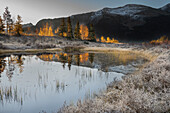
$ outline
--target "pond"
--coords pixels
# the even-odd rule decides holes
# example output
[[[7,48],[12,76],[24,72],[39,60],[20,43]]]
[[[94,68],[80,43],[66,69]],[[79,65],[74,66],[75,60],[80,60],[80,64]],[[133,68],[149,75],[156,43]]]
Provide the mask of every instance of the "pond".
[[[121,77],[128,73],[132,73],[140,68],[147,60],[135,54],[118,52],[116,53],[80,53],[70,54],[60,52],[62,53],[51,53],[26,55],[22,54],[3,56],[0,57],[0,113],[22,113],[57,112],[63,105],[66,101],[69,104],[73,103],[74,105],[80,98],[81,100],[86,99],[93,98],[95,94],[99,94],[100,92],[105,90],[108,84],[115,80],[121,80]]]

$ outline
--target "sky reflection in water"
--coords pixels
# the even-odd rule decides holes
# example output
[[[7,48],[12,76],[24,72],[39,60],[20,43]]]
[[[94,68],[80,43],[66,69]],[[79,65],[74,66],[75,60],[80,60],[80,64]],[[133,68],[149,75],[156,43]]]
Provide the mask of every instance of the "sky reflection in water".
[[[65,101],[68,103],[75,103],[78,99],[82,99],[91,98],[95,93],[99,93],[103,89],[105,89],[107,84],[111,82],[115,79],[120,79],[124,74],[113,72],[108,72],[110,67],[113,67],[119,65],[126,65],[139,59],[134,55],[126,56],[126,58],[121,58],[121,54],[117,55],[118,54],[92,53],[73,54],[59,53],[54,54],[50,54],[30,55],[11,55],[7,57],[0,57],[0,62],[0,113],[17,113],[19,112],[24,113],[28,113],[33,112],[37,113],[43,110],[47,112],[53,112],[58,110],[63,105]]]

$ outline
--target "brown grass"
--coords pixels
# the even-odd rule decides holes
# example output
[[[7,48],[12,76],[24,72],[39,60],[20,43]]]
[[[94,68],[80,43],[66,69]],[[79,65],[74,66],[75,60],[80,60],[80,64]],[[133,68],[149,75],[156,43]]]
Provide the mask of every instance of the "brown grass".
[[[125,76],[122,81],[115,81],[111,84],[108,87],[107,91],[100,96],[92,100],[86,100],[83,102],[79,101],[78,100],[77,105],[64,105],[59,112],[66,113],[87,113],[85,112],[92,113],[100,113],[98,112],[105,113],[103,112],[111,113],[115,112],[118,113],[122,113],[126,112],[131,113],[142,113],[169,112],[170,108],[169,104],[170,100],[170,50],[163,50],[160,48],[151,48],[149,51],[145,50],[144,54],[146,54],[150,53],[155,54],[159,53],[160,55],[157,57],[152,57],[152,58],[151,62],[150,62],[143,67],[143,68],[139,73],[135,73],[131,75]]]

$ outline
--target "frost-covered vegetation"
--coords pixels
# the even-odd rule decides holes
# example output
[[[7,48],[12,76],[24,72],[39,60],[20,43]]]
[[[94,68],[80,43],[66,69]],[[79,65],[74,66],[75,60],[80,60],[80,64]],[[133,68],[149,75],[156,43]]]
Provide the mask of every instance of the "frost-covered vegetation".
[[[170,50],[166,49],[163,49],[159,47],[155,48],[150,48],[150,49],[143,52],[157,53],[161,54],[155,59],[152,59],[151,62],[144,66],[138,73],[133,73],[135,74],[125,76],[122,81],[115,81],[108,86],[107,90],[104,94],[100,95],[95,98],[91,100],[86,100],[83,102],[79,101],[78,100],[77,105],[64,105],[59,112],[66,113],[85,113],[106,112],[136,112],[140,113],[153,112],[169,112],[170,110],[170,56]]]

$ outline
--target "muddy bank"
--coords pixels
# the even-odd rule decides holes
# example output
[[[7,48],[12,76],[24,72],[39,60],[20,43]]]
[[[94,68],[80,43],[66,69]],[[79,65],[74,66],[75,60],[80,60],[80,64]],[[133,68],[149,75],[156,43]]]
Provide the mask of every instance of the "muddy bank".
[[[63,108],[58,112],[66,113],[79,112],[77,113],[86,112],[92,113],[97,112],[132,112],[134,113],[139,112],[139,113],[146,112],[169,112],[170,108],[169,103],[170,105],[170,51],[169,49],[165,49],[158,47],[154,47],[156,48],[151,48],[147,50],[139,50],[141,51],[152,54],[159,55],[156,58],[151,60],[151,62],[146,65],[138,72],[124,77],[122,81],[115,81],[109,85],[106,92],[101,95],[98,95],[95,99],[89,100],[87,100],[83,102],[79,101],[76,105],[68,105],[70,106],[64,105]]]

